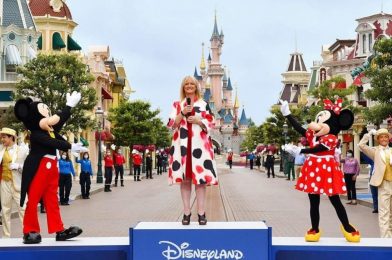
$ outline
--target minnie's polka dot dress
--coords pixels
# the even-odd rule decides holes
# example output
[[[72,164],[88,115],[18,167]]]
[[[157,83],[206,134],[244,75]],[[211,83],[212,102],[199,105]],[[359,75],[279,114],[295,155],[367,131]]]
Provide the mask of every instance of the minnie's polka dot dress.
[[[343,174],[340,168],[339,163],[335,161],[334,156],[335,150],[338,140],[336,136],[330,134],[323,136],[317,141],[312,130],[307,130],[306,136],[311,148],[321,144],[329,149],[329,150],[313,154],[307,154],[309,155],[305,161],[301,172],[297,182],[296,189],[313,194],[324,194],[328,196],[342,194],[346,193],[346,187]]]

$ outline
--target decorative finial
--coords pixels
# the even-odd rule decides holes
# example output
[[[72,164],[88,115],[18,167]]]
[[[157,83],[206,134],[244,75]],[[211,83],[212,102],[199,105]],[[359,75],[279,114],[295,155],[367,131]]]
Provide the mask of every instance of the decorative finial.
[[[383,0],[381,0],[381,14],[383,14]]]
[[[297,36],[296,31],[294,36],[295,44],[295,52],[297,52]]]
[[[206,66],[205,64],[204,53],[204,42],[202,42],[202,56],[200,66],[200,70],[205,70]]]

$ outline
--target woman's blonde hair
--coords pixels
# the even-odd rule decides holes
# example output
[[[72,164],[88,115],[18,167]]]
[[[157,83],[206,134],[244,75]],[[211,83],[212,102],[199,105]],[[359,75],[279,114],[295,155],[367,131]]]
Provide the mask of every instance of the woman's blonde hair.
[[[184,89],[185,83],[188,79],[189,80],[196,86],[195,94],[198,99],[202,98],[201,97],[199,86],[199,84],[197,80],[192,76],[185,76],[181,83],[180,96],[181,102],[185,97],[185,93]]]

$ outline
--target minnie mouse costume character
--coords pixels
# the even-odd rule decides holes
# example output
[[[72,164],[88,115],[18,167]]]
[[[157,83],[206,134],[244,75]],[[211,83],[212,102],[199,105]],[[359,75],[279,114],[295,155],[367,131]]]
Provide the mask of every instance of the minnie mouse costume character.
[[[20,205],[23,207],[27,192],[28,200],[23,223],[23,243],[28,244],[33,244],[41,242],[40,228],[37,213],[37,206],[42,197],[47,213],[48,233],[56,233],[56,241],[64,241],[82,234],[82,230],[76,226],[65,229],[62,222],[58,203],[57,193],[59,178],[58,164],[56,154],[56,150],[66,151],[70,149],[76,152],[82,152],[88,150],[80,144],[70,144],[58,133],[71,115],[71,108],[75,106],[80,101],[81,97],[80,93],[73,92],[71,96],[68,92],[66,99],[66,107],[60,112],[52,116],[49,107],[45,104],[41,102],[34,102],[29,98],[18,100],[15,105],[14,112],[17,117],[31,133],[30,138],[31,150],[25,161],[22,173],[22,181]]]
[[[360,242],[360,232],[350,224],[347,215],[346,211],[340,200],[339,195],[346,193],[346,187],[343,175],[338,162],[334,158],[335,149],[338,142],[337,134],[342,130],[347,130],[352,126],[354,119],[353,113],[347,109],[342,109],[342,100],[340,97],[334,104],[329,100],[324,100],[324,110],[318,113],[314,122],[309,123],[307,130],[302,127],[291,115],[287,101],[281,101],[281,112],[288,120],[296,131],[307,138],[310,148],[301,149],[293,146],[286,147],[286,151],[296,154],[303,153],[308,155],[305,161],[296,185],[296,189],[307,193],[310,201],[310,213],[312,228],[308,230],[305,236],[305,240],[309,242],[315,242],[319,241],[321,233],[319,229],[319,222],[320,218],[319,213],[320,195],[324,194],[328,196],[337,213],[338,217],[342,224],[341,229],[345,237],[348,242]]]

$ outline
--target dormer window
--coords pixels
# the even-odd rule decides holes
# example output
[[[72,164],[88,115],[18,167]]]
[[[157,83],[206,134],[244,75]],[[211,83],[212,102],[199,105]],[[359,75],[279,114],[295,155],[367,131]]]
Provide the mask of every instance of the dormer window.
[[[365,54],[366,52],[366,34],[363,34],[362,37],[362,53]]]

